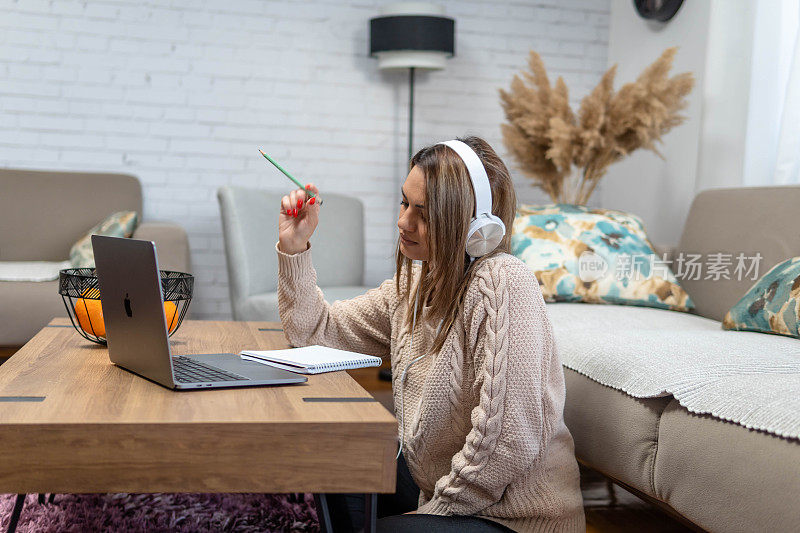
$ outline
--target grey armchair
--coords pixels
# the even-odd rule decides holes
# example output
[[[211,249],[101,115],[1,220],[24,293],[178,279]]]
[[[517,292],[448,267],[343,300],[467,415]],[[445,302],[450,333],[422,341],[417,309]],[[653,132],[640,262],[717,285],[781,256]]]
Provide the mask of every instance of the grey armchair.
[[[221,213],[232,311],[235,320],[268,321],[280,321],[277,299],[278,266],[275,245],[278,240],[277,224],[280,201],[285,192],[225,186],[217,192]],[[311,239],[314,266],[317,272],[317,282],[328,302],[356,297],[370,288],[363,285],[364,256],[363,205],[358,199],[334,194],[325,194],[318,227]]]

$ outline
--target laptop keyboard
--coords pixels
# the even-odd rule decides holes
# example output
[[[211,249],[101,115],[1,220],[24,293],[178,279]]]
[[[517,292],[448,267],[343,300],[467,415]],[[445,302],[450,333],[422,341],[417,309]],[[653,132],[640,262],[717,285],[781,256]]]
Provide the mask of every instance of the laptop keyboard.
[[[176,381],[182,383],[209,382],[221,382],[230,381],[249,380],[249,378],[200,362],[193,358],[182,356],[173,357],[173,362],[174,376]]]

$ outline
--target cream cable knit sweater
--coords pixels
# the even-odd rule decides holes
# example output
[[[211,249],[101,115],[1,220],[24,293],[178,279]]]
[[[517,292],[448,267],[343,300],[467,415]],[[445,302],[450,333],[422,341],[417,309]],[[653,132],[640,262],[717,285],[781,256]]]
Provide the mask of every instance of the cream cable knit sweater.
[[[481,265],[465,297],[465,305],[438,354],[428,354],[409,369],[403,389],[405,414],[400,431],[404,432],[404,454],[413,477],[421,489],[418,513],[445,515],[475,515],[505,524],[516,531],[586,531],[573,440],[563,421],[565,390],[563,374],[540,288],[533,274],[518,258],[502,253]],[[380,286],[354,299],[327,304],[316,284],[316,274],[311,261],[311,249],[291,256],[278,251],[279,261],[278,297],[280,314],[287,340],[294,346],[317,344],[391,358],[395,407],[399,410],[399,378],[409,362],[431,349],[437,325],[424,320],[417,322],[412,351],[409,343],[411,331],[405,319],[408,302],[396,292],[394,279],[384,281]],[[416,268],[411,288],[419,281]]]

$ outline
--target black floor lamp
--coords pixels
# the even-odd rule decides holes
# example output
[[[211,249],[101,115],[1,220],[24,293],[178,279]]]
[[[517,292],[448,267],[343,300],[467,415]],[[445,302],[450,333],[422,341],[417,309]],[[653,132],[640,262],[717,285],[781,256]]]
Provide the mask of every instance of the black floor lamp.
[[[445,59],[454,55],[454,36],[455,20],[444,16],[444,9],[435,5],[419,2],[404,2],[385,5],[381,10],[380,16],[370,19],[370,56],[378,58],[378,69],[409,69],[409,131],[408,156],[410,161],[413,154],[414,78],[416,69],[436,70],[445,68]]]

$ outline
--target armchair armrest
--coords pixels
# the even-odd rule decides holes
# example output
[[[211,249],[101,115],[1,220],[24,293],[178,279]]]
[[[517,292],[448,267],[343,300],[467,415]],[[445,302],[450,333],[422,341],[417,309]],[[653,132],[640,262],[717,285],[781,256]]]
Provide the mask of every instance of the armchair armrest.
[[[156,244],[159,266],[163,270],[170,270],[191,273],[190,253],[188,236],[185,230],[179,225],[168,222],[144,222],[133,233],[133,238],[152,241]]]

